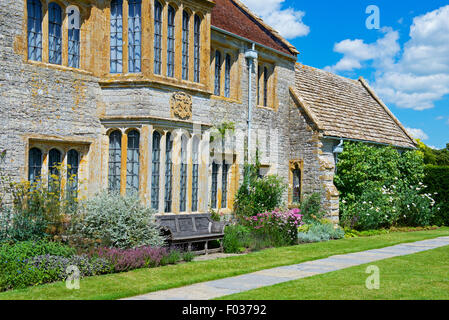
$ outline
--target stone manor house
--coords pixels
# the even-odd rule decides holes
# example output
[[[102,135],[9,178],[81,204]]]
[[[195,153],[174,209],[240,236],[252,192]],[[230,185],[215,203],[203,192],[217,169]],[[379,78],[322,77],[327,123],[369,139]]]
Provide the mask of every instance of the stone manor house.
[[[137,192],[145,203],[161,214],[207,213],[211,208],[227,212],[232,210],[235,193],[242,182],[245,158],[253,159],[257,148],[260,153],[261,175],[278,174],[289,183],[288,203],[297,203],[306,195],[316,192],[322,193],[322,204],[331,219],[338,220],[339,195],[333,183],[336,160],[345,140],[391,145],[401,149],[415,148],[415,141],[363,79],[352,80],[297,63],[299,51],[240,2],[234,0],[0,0],[0,150],[7,150],[4,166],[15,179],[34,181],[40,177],[45,183],[53,175],[60,175],[62,188],[69,188],[80,197],[89,197],[105,188],[123,193]],[[236,127],[222,144],[210,140],[216,127],[232,121]],[[56,164],[62,164],[65,174],[57,170]],[[68,174],[77,178],[69,182]]]

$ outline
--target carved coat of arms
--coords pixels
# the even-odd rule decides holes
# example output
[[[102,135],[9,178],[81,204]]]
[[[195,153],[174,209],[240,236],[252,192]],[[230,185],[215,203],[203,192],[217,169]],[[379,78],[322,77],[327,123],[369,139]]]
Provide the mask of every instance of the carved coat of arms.
[[[177,92],[172,95],[170,102],[171,112],[171,116],[183,120],[190,120],[192,117],[192,100],[191,96],[185,93],[181,92]]]

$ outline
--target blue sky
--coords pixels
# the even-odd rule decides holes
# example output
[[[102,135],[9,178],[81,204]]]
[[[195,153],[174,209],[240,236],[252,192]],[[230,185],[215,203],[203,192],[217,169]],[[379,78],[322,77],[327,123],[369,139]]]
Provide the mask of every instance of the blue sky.
[[[276,0],[241,0],[249,7],[275,28],[300,51],[299,62],[355,79],[362,75],[367,80],[392,111],[414,136],[423,140],[427,145],[438,148],[444,148],[449,141],[449,1],[430,0],[426,1],[388,1],[384,0],[374,1],[353,0],[339,1],[322,0],[310,1]],[[368,29],[365,24],[368,17],[366,10],[370,4],[379,7],[380,29]]]

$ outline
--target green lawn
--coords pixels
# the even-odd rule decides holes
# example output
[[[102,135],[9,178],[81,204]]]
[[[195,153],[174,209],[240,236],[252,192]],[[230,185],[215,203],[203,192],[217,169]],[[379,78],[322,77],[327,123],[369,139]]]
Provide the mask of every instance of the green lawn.
[[[364,238],[356,238],[275,249],[271,249],[246,255],[210,261],[196,262],[150,269],[143,269],[125,273],[91,277],[81,280],[81,290],[69,291],[63,282],[45,285],[21,290],[17,290],[0,293],[0,299],[56,299],[60,300],[73,299],[116,299],[134,296],[160,290],[184,286],[196,283],[214,280],[281,266],[289,265],[328,257],[332,255],[349,253],[384,247],[406,242],[411,242],[443,236],[449,236],[449,227],[435,230],[407,233],[394,233]]]
[[[449,246],[440,248],[416,254],[384,260],[312,277],[249,291],[221,298],[223,300],[341,300],[402,300],[449,300]],[[368,265],[374,265],[380,268],[380,290],[367,290],[365,282],[370,275],[365,272]]]

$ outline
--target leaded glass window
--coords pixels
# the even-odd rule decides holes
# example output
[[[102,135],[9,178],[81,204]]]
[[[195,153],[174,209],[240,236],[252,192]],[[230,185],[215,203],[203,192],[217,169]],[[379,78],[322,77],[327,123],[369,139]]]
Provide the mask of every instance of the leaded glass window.
[[[224,160],[222,170],[222,200],[221,207],[223,208],[227,208],[227,203],[228,183],[228,179],[229,167],[230,167]]]
[[[62,9],[57,3],[51,2],[48,9],[49,13],[49,62],[53,64],[62,64]]]
[[[182,136],[181,141],[181,156],[180,177],[180,209],[181,213],[186,211],[187,193],[187,138],[184,136]]]
[[[220,51],[217,50],[215,54],[215,79],[214,94],[217,96],[219,96],[221,91],[221,55]]]
[[[34,183],[39,179],[40,179],[42,169],[43,155],[41,150],[36,148],[32,148],[29,152],[29,160],[28,167],[29,165],[28,174],[28,179],[30,183]]]
[[[153,134],[152,151],[152,178],[151,201],[151,205],[154,210],[159,210],[159,199],[160,177],[160,170],[161,148],[160,144],[161,142],[161,136],[159,132],[155,131]]]
[[[228,54],[227,53],[225,60],[225,97],[229,98],[230,96],[231,75],[231,56]]]
[[[192,212],[197,212],[198,210],[198,201],[199,179],[199,140],[195,137],[192,144]]]
[[[108,177],[109,183],[109,190],[112,191],[119,192],[121,187],[121,152],[122,154],[121,145],[122,135],[120,131],[116,130],[110,134],[109,139],[110,140],[109,147],[109,173]]]
[[[263,73],[262,70],[262,68],[259,64],[258,69],[258,74],[257,79],[258,77],[257,88],[257,105],[260,105],[261,101],[261,81]]]
[[[139,149],[140,141],[140,134],[137,130],[133,130],[128,133],[127,165],[127,174],[126,187],[128,193],[139,192],[139,186],[140,154],[140,147]]]
[[[141,0],[128,0],[129,7],[128,14],[128,71],[131,73],[136,73],[141,72]]]
[[[171,138],[172,138],[170,133],[167,133],[166,138],[166,151],[165,174],[165,212],[168,213],[172,211],[172,197],[173,169],[172,156],[173,142]]]
[[[53,191],[55,191],[59,189],[60,183],[60,167],[62,163],[62,154],[59,150],[55,149],[51,149],[49,153],[48,170],[48,179],[49,189]]]
[[[162,51],[162,6],[159,1],[155,1],[154,16],[154,74],[161,74],[161,70],[162,58],[161,59]]]
[[[110,73],[122,73],[123,69],[123,0],[112,0],[111,2],[110,33]]]
[[[293,203],[300,203],[301,199],[301,170],[298,165],[295,165],[295,167],[292,172],[293,174]]]
[[[80,64],[80,16],[79,9],[73,6],[72,6],[67,9],[68,21],[68,66],[74,68],[79,68]]]
[[[211,196],[211,207],[214,209],[218,208],[217,207],[217,203],[218,183],[218,177],[219,169],[220,165],[214,162],[212,165],[212,177]]]
[[[182,79],[184,80],[188,80],[189,76],[189,30],[190,24],[189,22],[190,18],[189,14],[185,11],[183,12],[182,33]]]
[[[42,61],[42,3],[38,0],[27,0],[27,7],[28,23],[27,27],[28,31],[28,59],[35,61]]]
[[[71,149],[67,154],[67,189],[68,195],[70,199],[74,199],[77,198],[78,192],[78,182],[79,160],[79,155],[78,151]]]
[[[195,15],[194,22],[194,81],[196,82],[200,82],[200,56],[201,30],[201,18],[197,15]]]
[[[268,70],[265,66],[263,75],[264,79],[263,88],[263,97],[264,99],[263,104],[264,102],[263,106],[267,106],[268,94]]]
[[[167,33],[168,31],[167,40],[167,76],[170,77],[174,77],[175,50],[175,10],[172,6],[168,6],[168,18],[167,25],[168,23]]]

